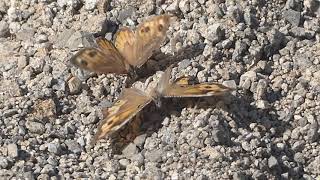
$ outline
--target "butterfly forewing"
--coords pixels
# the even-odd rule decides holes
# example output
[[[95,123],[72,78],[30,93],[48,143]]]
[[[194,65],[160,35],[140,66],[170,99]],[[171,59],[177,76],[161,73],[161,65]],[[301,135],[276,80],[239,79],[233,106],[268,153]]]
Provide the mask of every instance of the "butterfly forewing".
[[[71,63],[82,69],[98,73],[109,73],[126,74],[128,70],[128,68],[126,67],[124,59],[114,46],[113,46],[111,42],[107,40],[102,38],[98,38],[97,43],[100,49],[94,48],[85,48],[81,50],[77,53],[71,58]]]
[[[134,33],[131,29],[126,27],[122,28],[117,32],[115,41],[115,45],[119,51],[129,64],[135,67],[139,67],[143,65],[150,57],[152,55],[153,51],[159,49],[161,45],[165,39],[167,30],[168,30],[170,24],[170,20],[171,16],[169,15],[161,15],[155,16],[150,18],[144,22],[139,25]]]
[[[133,88],[125,88],[119,98],[112,107],[105,110],[103,110],[104,118],[98,127],[98,130],[93,140],[93,144],[98,140],[116,131],[128,122],[151,101],[151,98],[143,92],[137,89]]]
[[[172,15],[159,15],[161,16],[156,16],[152,17],[143,23],[138,26],[135,33],[136,35],[136,40],[135,49],[136,53],[135,62],[135,66],[139,67],[143,65],[151,56],[155,50],[158,50],[165,39],[166,37],[166,33],[169,27]]]

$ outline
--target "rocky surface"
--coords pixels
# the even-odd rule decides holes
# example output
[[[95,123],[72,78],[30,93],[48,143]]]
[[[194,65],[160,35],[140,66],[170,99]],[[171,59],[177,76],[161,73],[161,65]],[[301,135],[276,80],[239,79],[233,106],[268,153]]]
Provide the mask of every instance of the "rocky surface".
[[[229,0],[136,0],[132,1],[116,0],[47,0],[35,1],[1,0],[0,6],[0,179],[59,179],[63,177],[70,179],[88,178],[93,179],[284,179],[320,179],[320,112],[320,1],[316,0],[233,1]],[[159,51],[146,63],[140,82],[175,62],[179,63],[173,71],[176,77],[188,75],[198,82],[220,82],[238,89],[229,96],[217,98],[208,98],[196,100],[182,99],[171,99],[159,110],[153,104],[146,108],[141,118],[141,130],[139,135],[120,146],[114,145],[122,141],[115,138],[108,138],[97,143],[94,147],[90,146],[90,141],[102,116],[101,109],[111,106],[125,85],[125,76],[85,74],[69,64],[69,59],[80,47],[93,46],[93,37],[104,36],[111,40],[118,27],[125,25],[133,27],[151,14],[174,13],[178,18],[171,26],[167,34],[167,40]],[[119,133],[126,136],[126,128],[130,130],[130,124]]]

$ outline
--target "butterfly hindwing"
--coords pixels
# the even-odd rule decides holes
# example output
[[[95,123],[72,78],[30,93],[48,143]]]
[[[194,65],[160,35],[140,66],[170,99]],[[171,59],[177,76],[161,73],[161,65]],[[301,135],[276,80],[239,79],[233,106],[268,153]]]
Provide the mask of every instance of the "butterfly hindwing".
[[[186,77],[180,78],[172,83],[170,83],[171,72],[172,70],[172,66],[169,66],[163,74],[159,81],[158,85],[156,89],[158,96],[167,97],[202,97],[207,96],[220,95],[229,91],[232,90],[232,89],[221,84],[215,83],[204,83],[192,85],[188,84],[190,78]]]
[[[143,92],[137,89],[133,88],[125,88],[122,93],[121,95],[112,107],[105,110],[103,110],[104,118],[98,127],[98,130],[94,138],[92,143],[93,143],[109,134],[113,133],[119,129],[128,122],[151,101],[151,98]]]

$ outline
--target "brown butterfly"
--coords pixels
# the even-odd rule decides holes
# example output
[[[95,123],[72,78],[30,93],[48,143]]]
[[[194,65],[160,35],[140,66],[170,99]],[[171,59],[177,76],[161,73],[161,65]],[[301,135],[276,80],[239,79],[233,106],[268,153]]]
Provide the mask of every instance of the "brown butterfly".
[[[147,105],[152,101],[155,101],[158,105],[158,99],[164,97],[199,97],[219,95],[223,94],[232,90],[231,88],[222,85],[217,83],[206,83],[191,85],[187,84],[189,78],[182,78],[170,84],[170,79],[172,67],[168,67],[160,79],[156,88],[149,93],[145,93],[145,92],[135,88],[125,88],[120,96],[113,106],[113,107],[103,110],[104,118],[98,127],[98,130],[93,139],[92,144],[95,144],[96,141],[118,130],[128,122],[139,112]]]
[[[137,27],[135,31],[133,31],[127,27],[122,27],[115,35],[115,44],[102,37],[97,38],[96,41],[98,48],[84,48],[74,55],[71,59],[71,63],[82,69],[98,73],[108,73],[125,74],[129,73],[131,67],[141,67],[150,57],[155,50],[159,49],[165,39],[168,28],[172,19],[172,15],[158,15],[148,19]]]

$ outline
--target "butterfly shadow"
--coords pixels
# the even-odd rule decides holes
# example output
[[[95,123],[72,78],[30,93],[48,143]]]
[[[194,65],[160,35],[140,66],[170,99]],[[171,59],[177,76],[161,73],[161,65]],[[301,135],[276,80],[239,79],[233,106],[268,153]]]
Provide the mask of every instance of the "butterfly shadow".
[[[182,61],[182,60],[195,58],[196,57],[203,53],[204,48],[204,44],[197,44],[195,45],[189,45],[183,48],[182,48],[175,53],[173,54],[167,54],[160,52],[155,52],[153,56],[141,67],[135,70],[138,78],[134,80],[139,80],[144,79],[151,76],[157,71],[164,71],[170,66],[175,64],[175,65]]]
[[[258,131],[263,137],[273,127],[277,127],[277,133],[273,136],[281,137],[288,127],[289,123],[282,121],[278,121],[279,117],[274,113],[274,109],[270,108],[266,109],[260,109],[251,103],[254,101],[251,95],[241,91],[238,91],[234,93],[216,97],[186,98],[167,98],[162,101],[162,107],[158,108],[152,103],[148,106],[136,117],[121,130],[121,135],[113,136],[112,150],[117,154],[122,154],[124,149],[130,144],[136,147],[141,151],[143,150],[145,141],[144,141],[147,137],[151,137],[155,133],[159,133],[165,124],[170,123],[170,120],[174,121],[173,117],[182,117],[183,120],[182,113],[186,107],[188,113],[190,113],[187,119],[193,123],[202,119],[199,109],[206,110],[211,109],[210,117],[204,126],[209,126],[211,133],[218,137],[212,139],[218,139],[211,145],[236,146],[240,146],[242,145],[231,140],[231,137],[236,137],[240,135],[236,133],[239,129],[244,129],[248,132],[254,132]],[[234,157],[240,156],[235,151]],[[118,140],[123,138],[126,137],[126,141]],[[164,122],[166,120],[169,118],[169,122]],[[218,130],[220,133],[213,132]],[[219,139],[223,139],[223,141],[219,141]],[[219,123],[214,125],[217,121]]]
[[[194,98],[196,97],[188,98],[166,98],[162,100],[162,106],[158,107],[153,103],[152,103],[144,109],[117,133],[112,135],[112,145],[111,145],[113,152],[117,154],[121,154],[126,147],[130,144],[134,145],[140,150],[142,150],[144,145],[144,140],[148,137],[157,132],[163,127],[163,122],[166,118],[175,116],[176,117],[180,117],[183,109],[187,107],[192,115],[191,116],[191,121],[193,121],[199,109],[217,108],[221,109],[228,110],[224,104],[226,98],[229,99],[229,96],[224,96],[222,97],[216,97]]]

